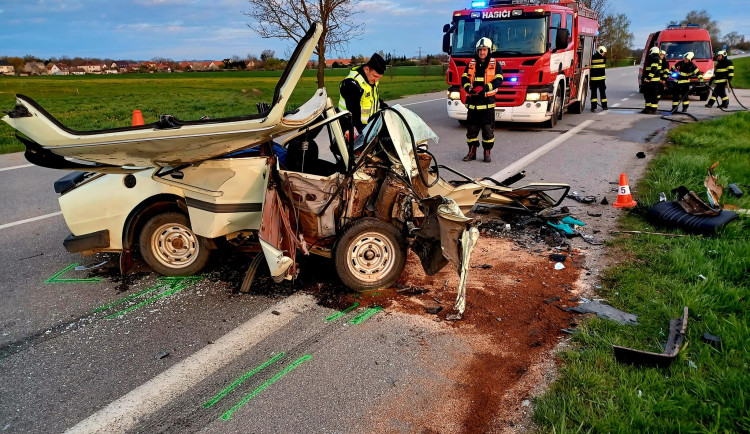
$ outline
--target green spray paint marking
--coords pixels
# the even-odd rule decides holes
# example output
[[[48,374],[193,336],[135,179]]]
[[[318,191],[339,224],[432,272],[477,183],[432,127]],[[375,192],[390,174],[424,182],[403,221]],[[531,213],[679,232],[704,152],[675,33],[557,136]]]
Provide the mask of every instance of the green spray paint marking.
[[[209,408],[215,404],[226,395],[229,393],[247,379],[254,375],[283,357],[286,354],[282,352],[251,371],[248,372],[235,381],[229,386],[223,390],[211,400],[203,404],[203,408]]]
[[[173,294],[201,280],[204,276],[190,276],[188,277],[162,277],[158,279],[161,281],[166,282],[169,287],[169,289],[160,293],[155,296],[106,317],[106,319],[112,319],[118,317],[162,298]]]
[[[127,297],[122,298],[118,300],[98,308],[92,312],[97,313],[128,301],[146,293],[151,292],[160,288],[166,284],[164,283],[160,283],[137,293],[131,295]]]
[[[304,362],[311,359],[311,355],[305,355],[288,366],[283,370],[267,381],[243,398],[243,399],[230,409],[223,413],[220,419],[225,420],[229,420],[233,412],[234,412],[262,391]]]
[[[356,325],[361,323],[365,321],[370,317],[374,315],[383,309],[383,307],[374,307],[368,309],[351,320],[350,323]]]
[[[103,280],[100,278],[58,278],[63,274],[79,265],[78,263],[74,263],[69,266],[58,272],[48,279],[43,282],[46,283],[60,283],[83,282],[97,282]]]
[[[359,306],[359,302],[355,302],[353,305],[344,310],[330,316],[326,318],[326,321],[329,322],[337,319],[345,315],[358,306]]]

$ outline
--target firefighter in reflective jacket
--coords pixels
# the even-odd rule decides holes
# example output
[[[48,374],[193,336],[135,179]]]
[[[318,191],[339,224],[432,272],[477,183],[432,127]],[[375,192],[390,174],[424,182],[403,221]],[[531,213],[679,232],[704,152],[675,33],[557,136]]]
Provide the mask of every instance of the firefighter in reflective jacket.
[[[660,58],[660,51],[658,47],[652,47],[649,51],[649,55],[646,61],[642,79],[642,85],[645,101],[645,107],[641,113],[650,114],[656,113],[658,109],[658,98],[663,76],[662,65],[662,61]]]
[[[490,55],[493,43],[489,38],[483,37],[476,43],[476,54],[467,67],[461,79],[462,86],[468,95],[466,99],[466,106],[468,110],[466,123],[467,127],[466,137],[469,151],[462,161],[475,160],[479,142],[478,137],[481,128],[482,134],[482,144],[484,151],[484,162],[491,162],[490,150],[494,147],[495,95],[503,79],[501,66]]]
[[[593,55],[592,58],[590,85],[591,95],[591,112],[595,112],[597,107],[597,102],[600,102],[603,110],[607,110],[606,84],[605,59],[607,51],[605,46],[599,46]],[[598,96],[600,100],[597,99],[597,89],[598,91]]]
[[[675,64],[672,71],[677,73],[676,79],[676,85],[673,90],[673,99],[672,112],[676,111],[682,100],[682,112],[687,112],[690,103],[689,99],[690,83],[691,78],[699,78],[702,82],[702,75],[699,68],[692,61],[694,54],[693,52],[688,52],[683,56],[683,60]]]
[[[669,77],[669,63],[666,58],[666,51],[662,50],[658,53],[661,61],[661,81],[659,87],[657,98],[657,102],[659,102],[665,90],[666,83]]]
[[[712,96],[706,106],[711,108],[718,98],[718,107],[723,108],[727,108],[729,104],[726,90],[727,84],[731,84],[731,81],[734,76],[734,69],[733,62],[727,58],[727,52],[723,50],[717,53],[717,62],[715,66],[715,73],[709,84],[715,84]]]
[[[349,74],[340,84],[340,98],[338,106],[340,110],[348,110],[352,115],[352,123],[357,132],[361,133],[371,116],[380,109],[388,106],[379,98],[378,82],[385,72],[386,66],[385,60],[378,53],[374,53],[365,65],[359,66],[352,69]],[[348,126],[344,126],[348,131]]]

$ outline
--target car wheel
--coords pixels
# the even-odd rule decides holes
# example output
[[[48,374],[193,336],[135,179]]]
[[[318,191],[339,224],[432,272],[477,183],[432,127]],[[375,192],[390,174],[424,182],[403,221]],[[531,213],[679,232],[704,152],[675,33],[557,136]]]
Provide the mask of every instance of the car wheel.
[[[374,218],[363,218],[356,222],[347,229],[339,239],[334,251],[334,258],[336,271],[343,283],[350,288],[358,292],[388,287],[396,282],[402,273],[406,262],[406,244],[403,236],[397,228],[390,224]]]
[[[547,128],[551,128],[555,127],[557,123],[562,117],[562,108],[563,103],[562,96],[562,91],[558,87],[558,89],[553,100],[553,106],[552,113],[550,119],[544,122],[543,126]]]
[[[157,273],[168,276],[187,276],[199,273],[206,265],[209,259],[210,253],[206,239],[195,234],[190,227],[188,218],[183,214],[175,212],[168,212],[154,216],[148,220],[141,231],[139,239],[139,246],[141,255],[150,267]]]

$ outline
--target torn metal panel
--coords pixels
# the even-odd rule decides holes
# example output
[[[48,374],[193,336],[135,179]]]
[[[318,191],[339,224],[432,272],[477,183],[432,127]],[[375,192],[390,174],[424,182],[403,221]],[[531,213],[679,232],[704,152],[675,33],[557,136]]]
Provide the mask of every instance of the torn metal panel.
[[[290,205],[294,212],[293,216],[301,231],[307,241],[313,243],[319,239],[336,235],[336,211],[340,202],[339,197],[334,198],[331,204],[319,218],[318,213],[336,191],[343,180],[343,175],[335,174],[328,177],[284,171],[279,171],[284,182],[283,188],[291,201]]]
[[[423,199],[420,203],[420,207],[425,215],[424,221],[421,226],[415,233],[415,238],[411,248],[420,259],[424,271],[428,276],[432,276],[441,270],[449,262],[443,254],[440,238],[441,236],[440,227],[440,223],[438,215],[438,207],[443,204],[444,198],[439,196]]]
[[[363,169],[357,171],[353,176],[351,189],[349,191],[346,209],[345,218],[352,219],[361,217],[366,206],[371,200],[381,182],[376,178],[374,169]]]
[[[612,320],[622,324],[638,325],[637,315],[624,312],[609,305],[596,301],[592,301],[594,302],[582,303],[575,307],[568,309],[578,313],[595,313],[599,317]]]
[[[466,302],[466,286],[469,266],[472,252],[477,243],[479,236],[479,232],[477,228],[471,227],[463,233],[461,241],[462,251],[462,264],[460,272],[460,280],[457,297],[454,307],[460,316],[464,313]]]
[[[394,206],[400,195],[402,196],[410,193],[407,185],[395,175],[389,173],[385,178],[379,191],[378,196],[375,202],[375,216],[379,219],[388,222],[392,220]]]
[[[396,105],[390,108],[399,112],[403,117],[408,125],[405,125],[401,117],[397,114],[390,110],[385,110],[383,116],[394,148],[398,156],[399,161],[404,168],[406,175],[410,180],[419,176],[418,173],[417,162],[412,145],[412,139],[414,144],[424,143],[431,140],[437,143],[439,139],[432,129],[417,115],[410,110],[399,105]]]
[[[263,209],[263,216],[260,228],[259,238],[263,253],[267,262],[273,278],[277,281],[294,277],[297,272],[295,259],[297,248],[306,253],[306,247],[304,243],[297,239],[289,221],[287,209],[281,201],[275,188],[268,188]]]
[[[685,336],[687,326],[688,314],[688,307],[685,305],[682,318],[671,319],[669,337],[663,353],[657,353],[637,350],[629,348],[613,345],[615,356],[618,361],[629,364],[650,366],[667,367],[672,363],[678,354],[682,346]]]

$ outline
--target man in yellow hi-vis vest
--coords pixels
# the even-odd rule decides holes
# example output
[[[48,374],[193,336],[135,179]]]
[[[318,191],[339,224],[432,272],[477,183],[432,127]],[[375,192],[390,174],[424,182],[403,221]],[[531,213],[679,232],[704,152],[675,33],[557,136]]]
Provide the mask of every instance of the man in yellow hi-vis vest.
[[[378,82],[385,72],[386,66],[385,60],[378,53],[374,53],[366,64],[353,68],[348,75],[340,84],[340,92],[339,109],[348,110],[352,115],[352,123],[354,127],[360,134],[372,115],[382,108],[388,106],[379,98]]]
[[[492,41],[486,37],[481,37],[476,45],[476,55],[469,63],[461,79],[462,87],[467,95],[466,99],[467,115],[466,123],[467,127],[466,137],[469,150],[463,161],[470,161],[475,160],[479,143],[478,136],[481,129],[482,132],[482,145],[484,149],[484,162],[491,162],[490,150],[494,147],[495,95],[503,80],[502,68],[490,54],[493,46]]]

